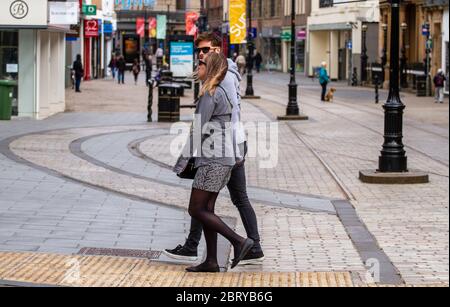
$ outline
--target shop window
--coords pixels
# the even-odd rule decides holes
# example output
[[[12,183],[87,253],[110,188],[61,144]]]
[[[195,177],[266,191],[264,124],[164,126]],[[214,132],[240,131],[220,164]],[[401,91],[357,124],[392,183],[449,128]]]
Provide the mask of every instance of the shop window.
[[[0,31],[0,79],[5,80],[18,80],[18,56],[18,31]],[[13,109],[12,114],[14,116],[18,115],[18,91],[17,86],[14,88],[12,105]]]
[[[296,71],[299,72],[304,72],[305,54],[305,41],[297,41],[296,46],[296,61],[297,59],[296,67]]]
[[[449,55],[449,43],[448,40],[445,44],[445,72],[447,77],[447,81],[445,86],[445,90],[448,94],[449,90]]]
[[[177,0],[176,3],[176,10],[180,11],[181,10],[186,10],[186,0]]]

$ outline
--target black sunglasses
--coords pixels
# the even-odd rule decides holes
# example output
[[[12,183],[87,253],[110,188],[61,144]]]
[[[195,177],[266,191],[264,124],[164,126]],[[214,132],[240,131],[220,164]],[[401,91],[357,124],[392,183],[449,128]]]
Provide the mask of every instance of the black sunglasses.
[[[214,50],[219,48],[217,47],[205,47],[201,48],[197,48],[196,47],[195,52],[199,54],[201,51],[204,54],[208,54],[212,49]]]

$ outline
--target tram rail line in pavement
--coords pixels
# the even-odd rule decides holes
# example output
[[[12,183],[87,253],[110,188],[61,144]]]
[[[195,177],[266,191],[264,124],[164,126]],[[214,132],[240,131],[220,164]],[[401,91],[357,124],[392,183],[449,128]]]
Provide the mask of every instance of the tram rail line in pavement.
[[[329,110],[322,108],[310,103],[302,101],[302,105],[303,104],[316,109],[348,121],[354,124],[369,130],[381,136],[385,136],[381,132],[368,126],[340,114],[337,114]],[[414,147],[410,145],[405,145],[405,148],[416,152],[446,167],[449,167],[449,164],[435,158],[426,153],[421,150]],[[270,119],[275,119],[274,115],[260,107],[258,104],[253,101],[246,101],[259,108],[266,115],[270,114]],[[281,102],[266,98],[265,101],[278,105],[285,107],[287,105]],[[409,126],[427,133],[431,133],[430,132],[414,126],[408,124]],[[372,115],[376,115],[369,112],[365,111],[361,111]],[[353,110],[355,109],[344,105],[344,107],[349,108]],[[307,94],[308,98],[312,98],[312,95],[308,95]]]
[[[449,137],[438,133],[410,123],[405,122],[404,125],[406,127],[410,127],[421,131],[427,133],[431,134],[444,139],[449,140]],[[379,118],[384,118],[384,114],[376,112],[370,107],[363,105],[358,105],[358,111],[359,111],[376,116],[381,117]],[[340,99],[335,98],[334,103],[355,110],[355,105],[345,102]],[[314,94],[310,88],[302,88],[305,90],[299,95],[304,96],[315,99],[317,95]],[[279,87],[274,86],[269,83],[265,83],[263,87],[271,87],[275,89],[279,90]],[[317,107],[308,103],[302,102],[300,103],[313,107],[317,108]],[[287,104],[275,102],[280,105],[286,106]],[[305,91],[307,94],[305,95]],[[448,164],[445,166],[449,166]],[[287,102],[287,95],[286,100]]]

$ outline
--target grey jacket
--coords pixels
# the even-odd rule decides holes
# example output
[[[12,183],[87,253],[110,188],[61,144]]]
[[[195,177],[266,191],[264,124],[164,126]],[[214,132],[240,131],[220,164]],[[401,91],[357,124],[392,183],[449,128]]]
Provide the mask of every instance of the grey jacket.
[[[227,95],[231,102],[233,106],[232,117],[233,133],[233,137],[235,149],[235,153],[237,162],[241,162],[244,157],[244,144],[246,140],[245,130],[241,121],[241,102],[240,87],[240,83],[242,79],[239,73],[238,67],[232,60],[228,59],[228,72],[224,80],[222,81],[221,85],[225,90]]]
[[[202,96],[197,104],[194,120],[188,141],[184,149],[173,170],[178,174],[183,171],[187,164],[190,157],[195,157],[195,166],[196,168],[214,163],[218,163],[223,165],[233,167],[236,163],[235,153],[233,143],[233,130],[231,121],[232,117],[233,106],[231,102],[228,98],[223,87],[218,87],[212,97],[208,92]]]

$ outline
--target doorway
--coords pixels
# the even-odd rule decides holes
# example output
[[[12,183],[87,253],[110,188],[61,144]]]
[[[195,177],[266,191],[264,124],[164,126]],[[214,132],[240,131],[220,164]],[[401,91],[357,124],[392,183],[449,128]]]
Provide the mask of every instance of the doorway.
[[[11,80],[18,81],[18,62],[19,58],[18,51],[18,31],[0,31],[0,80]],[[15,86],[13,90],[12,109],[12,115],[17,117],[18,113],[18,86]]]

